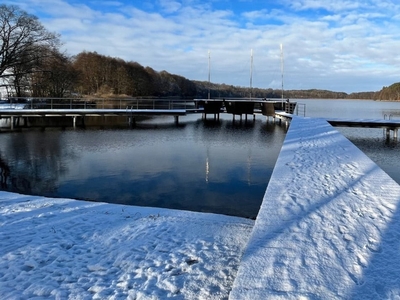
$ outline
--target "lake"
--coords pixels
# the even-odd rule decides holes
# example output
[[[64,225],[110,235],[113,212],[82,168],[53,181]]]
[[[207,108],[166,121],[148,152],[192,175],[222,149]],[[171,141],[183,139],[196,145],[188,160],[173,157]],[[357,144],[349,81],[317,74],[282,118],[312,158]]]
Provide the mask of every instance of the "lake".
[[[256,216],[287,130],[287,125],[267,122],[264,116],[257,116],[256,120],[246,122],[233,121],[231,115],[221,115],[220,122],[214,122],[210,117],[204,122],[200,114],[181,117],[179,126],[174,124],[173,117],[159,117],[139,122],[135,129],[68,129],[24,130],[20,132],[4,132],[0,134],[0,181],[2,190],[34,195],[80,199],[132,205],[160,207],[226,214],[252,218]],[[400,103],[367,101],[341,100],[297,100],[305,105],[307,116],[332,118],[336,117],[373,118],[400,118]],[[392,141],[387,144],[382,129],[337,128],[398,182],[400,182],[399,144]]]
[[[176,126],[172,117],[157,118],[138,123],[136,129],[109,129],[61,130],[57,129],[35,130],[0,134],[0,162],[3,169],[9,169],[8,178],[2,180],[2,189],[26,194],[62,197],[135,205],[171,208],[236,215],[252,218],[256,216],[286,133],[286,127],[264,122],[264,118],[245,123],[233,122],[231,117],[225,116],[217,123],[210,119],[206,122],[201,119],[201,115],[191,115],[180,119],[180,125]]]
[[[306,115],[314,117],[337,118],[355,118],[378,119],[385,119],[400,120],[400,102],[369,101],[365,100],[297,100],[306,105]],[[338,127],[336,128],[375,162],[390,176],[400,185],[400,142],[392,139],[387,142],[384,129],[364,128],[348,128]]]

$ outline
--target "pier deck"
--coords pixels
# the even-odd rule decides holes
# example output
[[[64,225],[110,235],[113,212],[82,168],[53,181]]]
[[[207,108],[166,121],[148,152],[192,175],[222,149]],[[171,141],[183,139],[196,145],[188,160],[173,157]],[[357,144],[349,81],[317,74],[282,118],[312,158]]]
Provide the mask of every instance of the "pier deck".
[[[42,116],[40,117],[55,116],[89,116],[118,115],[128,116],[133,115],[166,115],[179,116],[186,115],[186,109],[2,109],[0,112],[0,117],[14,116],[17,117],[28,117],[32,116],[35,117]]]
[[[179,121],[179,116],[184,116],[190,113],[199,112],[199,110],[175,109],[89,109],[84,109],[0,109],[0,118],[10,118],[10,128],[14,129],[15,120],[22,118],[39,117],[43,118],[52,117],[71,117],[73,121],[73,127],[76,127],[76,118],[107,116],[124,116],[128,118],[130,124],[133,124],[135,116],[173,116],[177,124]],[[23,124],[26,125],[25,121]]]
[[[400,120],[392,120],[370,119],[348,119],[335,118],[331,118],[326,120],[333,126],[342,127],[355,127],[376,128],[399,128],[400,126]]]
[[[324,119],[317,119],[294,117],[292,121],[267,189],[251,236],[243,257],[229,299],[386,299],[398,296],[391,293],[399,290],[400,266],[400,212],[398,208],[400,201],[400,186],[363,153]]]

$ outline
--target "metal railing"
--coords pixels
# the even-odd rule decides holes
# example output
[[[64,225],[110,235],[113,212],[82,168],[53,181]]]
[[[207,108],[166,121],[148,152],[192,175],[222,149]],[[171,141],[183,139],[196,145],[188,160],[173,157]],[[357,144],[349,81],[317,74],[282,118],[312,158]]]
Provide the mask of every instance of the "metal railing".
[[[299,115],[299,113],[302,113],[302,116],[305,117],[306,115],[306,104],[304,103],[297,103],[296,108],[296,115]]]
[[[89,99],[83,98],[40,98],[31,97],[27,98],[8,98],[10,99],[0,101],[0,104],[13,108],[16,107],[26,109],[125,109],[128,107],[131,109],[161,109],[165,110],[180,109],[190,109],[195,107],[195,104],[193,100],[176,99],[153,99],[119,98],[93,98]]]

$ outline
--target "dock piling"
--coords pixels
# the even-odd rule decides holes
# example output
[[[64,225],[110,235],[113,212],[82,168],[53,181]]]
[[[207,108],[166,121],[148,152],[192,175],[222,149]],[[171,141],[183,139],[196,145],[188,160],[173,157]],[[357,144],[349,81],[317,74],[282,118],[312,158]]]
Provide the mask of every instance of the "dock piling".
[[[386,140],[389,141],[391,137],[390,131],[393,131],[393,140],[396,141],[398,140],[398,128],[388,128],[390,127],[386,128],[385,129]]]

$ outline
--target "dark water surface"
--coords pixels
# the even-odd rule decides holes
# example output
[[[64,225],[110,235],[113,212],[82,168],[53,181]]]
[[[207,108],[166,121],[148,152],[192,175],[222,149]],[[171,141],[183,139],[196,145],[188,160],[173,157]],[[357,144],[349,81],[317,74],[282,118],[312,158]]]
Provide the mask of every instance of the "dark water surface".
[[[258,116],[255,122],[233,122],[231,115],[222,115],[220,122],[203,121],[200,114],[180,118],[180,125],[176,126],[172,117],[157,118],[139,122],[136,129],[67,129],[25,130],[21,132],[0,132],[0,189],[27,194],[80,199],[135,205],[161,207],[226,214],[254,218],[257,214],[287,130],[286,126],[267,122],[264,117]],[[297,100],[305,105],[306,116],[332,118],[382,118],[400,119],[400,103],[345,100]],[[400,142],[386,141],[382,129],[337,128],[394,179],[400,184]]]
[[[260,117],[254,122],[233,122],[231,117],[223,118],[218,123],[201,120],[201,114],[180,118],[180,125],[176,127],[172,117],[158,118],[141,123],[134,129],[97,129],[73,130],[47,129],[43,131],[33,130],[0,134],[0,166],[2,170],[7,170],[8,174],[2,176],[2,190],[28,194],[71,198],[133,205],[161,207],[227,214],[253,218],[257,215],[264,193],[286,133],[286,126],[266,122],[264,117]]]

